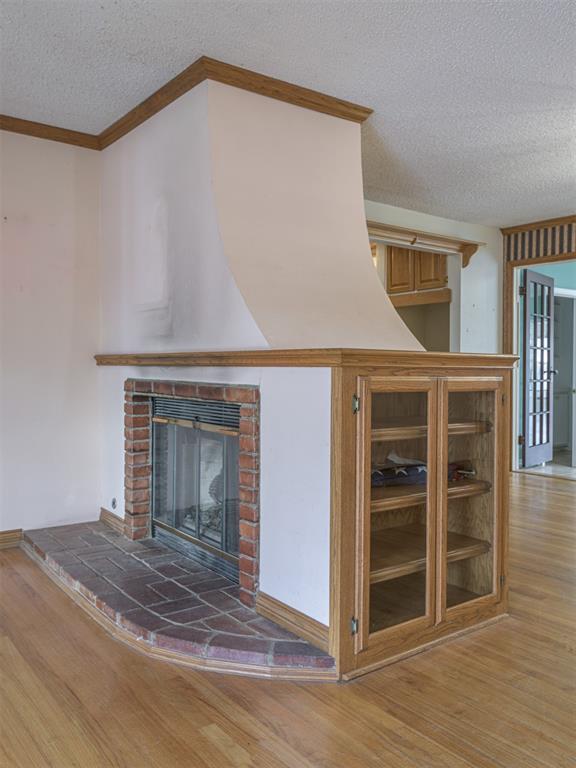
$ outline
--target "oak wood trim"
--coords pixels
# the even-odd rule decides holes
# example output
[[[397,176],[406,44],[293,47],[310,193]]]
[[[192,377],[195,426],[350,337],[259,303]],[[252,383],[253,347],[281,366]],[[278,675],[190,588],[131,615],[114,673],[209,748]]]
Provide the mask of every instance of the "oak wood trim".
[[[399,652],[392,656],[387,657],[360,668],[352,670],[342,675],[342,680],[347,682],[370,673],[379,669],[423,652],[443,643],[447,640],[452,640],[477,631],[509,617],[507,613],[500,613],[476,624],[453,631],[448,637],[442,636],[428,641],[404,651]]]
[[[480,246],[486,245],[486,243],[473,241],[444,235],[438,235],[433,233],[367,220],[368,236],[383,239],[387,238],[397,240],[400,247],[415,248],[420,246],[424,249],[428,247],[438,250],[443,250],[449,253],[460,253],[462,257],[462,265],[464,269],[469,264],[472,257],[477,251]]]
[[[23,529],[12,529],[10,530],[0,531],[0,550],[11,548],[19,547],[23,536]]]
[[[321,348],[315,349],[273,349],[222,351],[201,351],[193,352],[96,354],[95,359],[98,366],[159,367],[348,367],[353,368],[374,367],[447,368],[512,368],[518,357],[510,355],[459,353],[366,349]]]
[[[533,222],[521,225],[517,225],[499,229],[503,235],[507,235],[525,231],[568,224],[572,223],[576,223],[576,214],[571,214],[566,216]]]
[[[447,303],[451,303],[452,299],[452,291],[448,288],[443,289],[425,290],[401,294],[394,294],[390,295],[390,300],[395,307],[399,307],[436,304]]]
[[[351,577],[356,567],[355,522],[357,504],[356,495],[356,422],[359,414],[353,414],[352,396],[359,393],[355,371],[336,367],[332,372],[331,417],[331,483],[330,592],[329,652],[335,659],[338,676],[354,667],[354,641],[350,629],[350,622],[355,613],[355,579]],[[341,471],[343,467],[347,468],[346,472]]]
[[[102,149],[110,145],[203,81],[208,79],[329,115],[360,123],[365,121],[373,111],[371,109],[246,69],[203,56],[102,132],[99,138]]]
[[[124,520],[115,514],[105,508],[100,508],[100,522],[103,522],[117,532],[123,535],[124,533]]]
[[[144,640],[133,635],[96,608],[85,596],[68,585],[36,554],[28,544],[23,543],[22,549],[60,589],[68,595],[72,600],[113,637],[121,641],[134,649],[151,657],[200,670],[224,673],[247,677],[303,681],[318,681],[335,682],[337,678],[334,669],[314,669],[290,667],[276,667],[197,657],[153,646]]]
[[[515,348],[514,331],[514,311],[515,307],[514,284],[514,269],[557,262],[576,260],[576,252],[570,252],[571,253],[558,254],[550,256],[544,256],[535,258],[504,261],[503,288],[503,350],[505,354],[512,354]]]
[[[99,151],[101,149],[99,137],[95,135],[67,129],[5,115],[0,115],[0,130],[26,135],[67,144]]]
[[[33,136],[97,150],[105,149],[187,92],[205,80],[212,80],[311,110],[358,123],[364,122],[372,113],[372,109],[310,89],[204,56],[202,56],[139,104],[102,131],[99,135],[84,133],[8,116],[0,116],[0,129]]]
[[[328,626],[306,615],[294,608],[260,591],[256,597],[255,610],[264,617],[283,627],[324,651],[328,652],[329,640],[329,631]]]

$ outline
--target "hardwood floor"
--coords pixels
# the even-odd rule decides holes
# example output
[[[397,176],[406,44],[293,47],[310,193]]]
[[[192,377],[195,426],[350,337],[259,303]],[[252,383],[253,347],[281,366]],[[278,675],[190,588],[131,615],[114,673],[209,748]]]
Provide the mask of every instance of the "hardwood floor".
[[[4,768],[221,768],[351,768],[372,766],[386,768],[561,768],[576,765],[574,745],[576,666],[574,662],[576,484],[516,473],[512,479],[511,572],[511,618],[346,684],[279,682],[195,672],[146,658],[109,637],[19,550],[0,551],[0,697],[0,765]]]

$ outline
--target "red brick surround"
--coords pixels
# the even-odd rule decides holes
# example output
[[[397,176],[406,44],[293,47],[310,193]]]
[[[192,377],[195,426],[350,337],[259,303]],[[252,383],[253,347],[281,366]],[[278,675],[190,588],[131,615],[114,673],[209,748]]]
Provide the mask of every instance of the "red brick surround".
[[[257,387],[183,382],[128,379],[125,383],[124,423],[125,427],[125,508],[124,526],[125,535],[134,540],[145,538],[150,535],[151,523],[151,483],[152,475],[151,452],[152,394],[185,398],[202,398],[236,403],[240,404],[239,475],[239,534],[239,564],[240,598],[245,605],[253,606],[258,586],[259,566],[259,475],[260,467],[259,450],[259,391]]]

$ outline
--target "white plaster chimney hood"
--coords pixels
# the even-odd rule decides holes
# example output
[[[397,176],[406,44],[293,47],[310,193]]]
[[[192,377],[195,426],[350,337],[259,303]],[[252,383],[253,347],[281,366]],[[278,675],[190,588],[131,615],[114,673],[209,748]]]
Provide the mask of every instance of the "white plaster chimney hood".
[[[361,167],[361,131],[360,124],[207,79],[102,151],[101,202],[103,274],[105,299],[102,346],[107,352],[271,348],[363,348],[397,350],[423,350],[392,306],[373,266],[364,212]],[[107,275],[120,286],[111,289]]]

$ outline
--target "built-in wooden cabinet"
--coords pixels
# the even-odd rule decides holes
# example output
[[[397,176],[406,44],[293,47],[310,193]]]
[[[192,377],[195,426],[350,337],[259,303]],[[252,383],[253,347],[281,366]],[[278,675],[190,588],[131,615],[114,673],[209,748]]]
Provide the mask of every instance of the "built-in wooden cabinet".
[[[354,432],[356,462],[354,521],[343,524],[355,540],[348,553],[354,584],[340,584],[348,593],[349,635],[341,628],[342,676],[351,676],[500,615],[506,610],[506,555],[508,439],[510,367],[456,368],[434,369],[434,354],[429,355],[430,367],[358,371],[348,384],[355,387],[352,396],[356,411],[350,429]],[[471,356],[449,355],[456,362]]]
[[[447,281],[447,268],[446,255],[422,252],[399,247],[390,246],[386,247],[386,286],[388,294],[406,293],[423,290],[429,290],[445,288]]]
[[[423,253],[415,253],[414,261],[415,265],[414,270],[415,274],[414,278],[415,282],[414,287],[415,291],[424,290],[439,289],[445,287],[448,280],[447,275],[447,258],[445,254]]]
[[[415,290],[415,265],[414,252],[403,248],[388,246],[386,249],[386,289],[389,294],[409,292]]]

